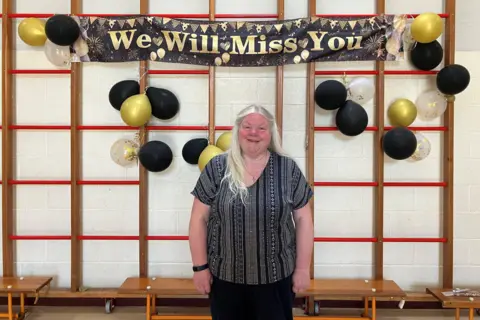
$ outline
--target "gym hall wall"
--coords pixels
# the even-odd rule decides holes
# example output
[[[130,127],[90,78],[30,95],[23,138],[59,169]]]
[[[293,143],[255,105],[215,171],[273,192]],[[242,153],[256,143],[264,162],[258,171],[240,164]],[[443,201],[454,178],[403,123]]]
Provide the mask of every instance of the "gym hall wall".
[[[480,45],[471,39],[475,13],[480,9],[480,3],[464,0],[457,3],[455,61],[467,67],[472,77],[470,87],[458,96],[455,103],[454,222],[454,286],[480,285],[480,233],[478,229],[480,222],[480,150],[478,125],[480,101],[478,88]],[[81,222],[82,248],[80,285],[87,287],[119,287],[126,277],[139,274],[139,198],[138,185],[92,185],[81,185]],[[384,187],[384,238],[427,238],[439,241],[384,242],[383,277],[394,280],[406,291],[424,291],[424,287],[441,285],[442,223],[442,186]],[[323,239],[350,238],[358,241],[320,241],[315,244],[314,275],[320,277],[373,278],[374,243],[360,240],[374,237],[374,186],[316,186],[315,191],[315,236]],[[71,284],[71,243],[70,182],[63,184],[15,184],[13,209],[15,221],[14,235],[60,236],[53,240],[14,240],[15,253],[14,272],[19,275],[54,275],[54,287],[68,288]],[[186,163],[181,156],[182,146],[194,137],[208,137],[208,131],[149,131],[149,138],[163,141],[171,147],[175,158],[168,171],[148,175],[148,235],[186,236],[192,199],[190,192],[199,174],[198,167]],[[70,147],[70,129],[28,129],[13,130],[15,147],[11,159],[15,164],[12,179],[19,181],[70,181],[71,170]],[[71,91],[69,74],[17,74],[13,76],[14,106],[13,125],[71,126],[70,106]],[[367,131],[355,138],[347,138],[335,131],[319,131],[315,133],[314,181],[369,182],[374,180],[374,133]],[[276,68],[217,68],[215,83],[215,125],[232,125],[237,112],[247,104],[256,103],[266,106],[274,113],[276,100]],[[80,116],[77,120],[79,125],[124,125],[116,111],[108,103],[108,91],[117,81],[140,78],[139,62],[110,64],[82,63]],[[110,160],[110,147],[119,138],[133,138],[134,131],[112,130],[82,130],[81,137],[80,181],[138,181],[138,168],[124,169]],[[306,103],[307,65],[289,65],[284,67],[283,145],[305,171]],[[181,104],[179,116],[169,123],[150,122],[154,124],[208,126],[209,84],[207,75],[163,75],[146,75],[148,85],[169,89],[177,95]],[[430,140],[432,148],[429,157],[419,162],[385,159],[384,180],[395,182],[442,182],[442,129],[421,132]],[[166,277],[192,277],[188,240],[149,240],[148,245],[148,274]],[[434,76],[417,74],[385,76],[385,107],[396,98],[414,99],[434,83]],[[13,21],[14,69],[57,69],[46,60],[43,50],[26,46],[17,36],[16,29],[22,18]],[[253,1],[216,0],[216,14],[277,14],[277,0]],[[375,0],[317,0],[317,13],[364,14],[376,13]],[[140,13],[138,0],[83,0],[81,12],[91,14],[112,13]],[[170,2],[150,0],[149,13],[209,13],[209,1],[179,0]],[[386,0],[386,13],[444,12],[443,0]],[[41,1],[17,0],[12,11],[19,13],[71,13],[70,1],[46,0]],[[365,70],[374,68],[374,62],[349,62],[345,63],[317,63],[317,70]],[[285,18],[304,17],[308,15],[308,0],[285,0]],[[315,108],[315,126],[333,126],[333,115]],[[150,63],[150,69],[200,69],[196,66]],[[387,70],[414,70],[408,61],[402,62],[385,62]],[[443,126],[440,120],[427,122],[415,121],[414,126]],[[316,76],[315,86],[325,79],[341,79],[340,75]],[[365,106],[373,125],[374,107],[372,102]]]

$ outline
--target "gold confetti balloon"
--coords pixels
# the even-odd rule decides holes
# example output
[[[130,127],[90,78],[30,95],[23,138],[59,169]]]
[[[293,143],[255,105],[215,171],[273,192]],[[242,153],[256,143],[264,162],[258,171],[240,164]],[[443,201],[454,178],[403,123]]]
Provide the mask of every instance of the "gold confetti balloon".
[[[446,110],[447,106],[447,98],[442,94],[435,90],[431,90],[421,93],[417,98],[416,102],[418,117],[423,120],[432,120],[439,117],[443,115]]]
[[[410,158],[416,161],[419,161],[424,159],[427,158],[431,151],[431,144],[429,140],[422,134],[417,132],[415,135],[417,142],[417,146],[415,151]]]
[[[115,141],[111,147],[110,152],[110,156],[113,161],[117,164],[123,167],[128,167],[137,163],[137,155],[139,148],[137,143],[129,139],[120,139]]]

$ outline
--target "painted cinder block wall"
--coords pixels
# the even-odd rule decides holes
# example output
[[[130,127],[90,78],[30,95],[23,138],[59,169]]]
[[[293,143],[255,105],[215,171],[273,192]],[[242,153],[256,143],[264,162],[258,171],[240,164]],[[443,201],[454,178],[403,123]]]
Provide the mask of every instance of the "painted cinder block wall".
[[[457,4],[456,61],[471,70],[471,88],[458,96],[455,109],[455,285],[480,285],[480,231],[480,151],[478,121],[480,117],[480,98],[478,91],[480,45],[472,39],[474,13],[480,11],[480,2],[473,0],[462,0]],[[208,136],[206,132],[180,132],[152,132],[149,139],[160,139],[169,144],[176,156],[169,171],[149,175],[149,234],[187,235],[191,201],[190,192],[199,174],[197,167],[186,164],[181,157],[182,145],[191,138]],[[315,187],[315,235],[325,237],[373,237],[373,187]],[[385,237],[441,237],[441,188],[404,188],[387,187],[385,191]],[[373,133],[367,132],[355,138],[346,138],[335,132],[320,132],[315,135],[315,181],[371,181],[373,177]],[[83,233],[90,235],[138,235],[138,186],[83,186]],[[70,124],[70,75],[15,75],[16,124]],[[29,186],[16,186],[16,234],[37,234],[66,235],[70,233],[70,186]],[[70,135],[68,131],[16,131],[16,179],[70,179]],[[251,103],[259,103],[275,111],[275,68],[218,68],[216,84],[216,125],[232,125],[237,110]],[[397,281],[405,290],[419,290],[440,284],[441,243],[385,243],[385,277]],[[83,258],[83,285],[90,287],[118,287],[126,277],[138,275],[138,243],[134,241],[84,241]],[[118,113],[108,103],[108,90],[119,80],[139,78],[138,62],[111,64],[83,64],[82,124],[123,124]],[[56,287],[70,287],[70,241],[16,241],[16,270],[19,275],[54,275]],[[284,146],[304,170],[305,166],[306,65],[290,65],[285,67],[284,96]],[[316,243],[315,248],[315,277],[372,278],[373,245],[369,243]],[[149,85],[167,88],[177,95],[181,103],[180,115],[169,124],[190,125],[208,125],[208,76],[149,76]],[[83,135],[82,165],[83,179],[137,179],[138,169],[122,169],[109,159],[110,146],[119,138],[133,138],[133,132],[85,131]],[[433,145],[429,158],[419,162],[385,160],[385,177],[387,181],[441,181],[441,132],[424,132]],[[170,277],[192,277],[188,241],[151,241],[149,245],[149,270],[151,275]],[[386,76],[385,106],[395,98],[403,97],[415,100],[419,93],[435,85],[432,76]],[[375,0],[317,0],[318,13],[375,13]],[[216,13],[276,13],[276,0],[256,1],[217,0]],[[139,2],[130,0],[83,0],[83,13],[139,13]],[[387,13],[443,12],[443,0],[387,0]],[[208,13],[208,1],[172,1],[151,1],[150,13]],[[54,68],[45,58],[42,50],[28,47],[17,38],[15,56],[17,69]],[[40,1],[17,0],[16,11],[26,13],[70,13],[69,1],[47,0]],[[307,0],[285,0],[285,18],[307,17]],[[317,69],[371,69],[374,63],[319,63]],[[333,114],[322,112],[317,108],[315,125],[332,125]],[[153,63],[150,68],[199,68],[195,66]],[[409,62],[386,63],[387,69],[411,69]],[[366,107],[373,123],[373,106],[371,102]],[[439,121],[424,123],[417,121],[415,125],[440,125]]]

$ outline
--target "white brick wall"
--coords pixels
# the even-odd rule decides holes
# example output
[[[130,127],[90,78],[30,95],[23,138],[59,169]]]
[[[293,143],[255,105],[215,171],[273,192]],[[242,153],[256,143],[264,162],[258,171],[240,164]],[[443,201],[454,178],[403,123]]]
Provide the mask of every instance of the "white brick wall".
[[[460,33],[468,34],[471,14],[478,1],[459,1],[457,19],[458,31],[457,48],[473,52],[457,51],[456,61],[470,69],[472,77],[470,88],[456,98],[455,116],[455,285],[480,284],[479,232],[480,218],[480,168],[478,160],[480,153],[478,125],[480,101],[478,90],[480,48]],[[204,132],[153,132],[150,139],[161,139],[170,145],[176,158],[168,172],[149,175],[149,234],[187,234],[191,198],[189,194],[199,173],[197,167],[188,165],[181,159],[181,148],[188,139],[207,136]],[[316,187],[315,192],[315,234],[324,237],[372,237],[373,187]],[[440,188],[389,188],[385,188],[385,237],[441,237]],[[138,235],[138,199],[137,186],[83,186],[83,233],[91,235]],[[342,181],[371,181],[373,176],[373,134],[369,131],[354,139],[347,139],[334,132],[319,132],[315,139],[315,180]],[[16,80],[16,122],[20,124],[70,124],[69,75],[17,75]],[[17,234],[70,234],[69,186],[17,186],[15,208]],[[238,109],[249,103],[261,103],[273,111],[275,103],[275,70],[270,68],[221,68],[217,70],[216,103],[217,125],[231,125]],[[17,179],[69,179],[70,168],[69,132],[55,131],[51,132],[19,131],[16,135],[17,147],[15,157]],[[138,270],[138,245],[136,241],[85,241],[83,253],[84,286],[119,286],[126,277],[136,275]],[[439,284],[440,244],[385,243],[385,277],[396,280],[403,288],[423,290],[425,286]],[[138,63],[102,64],[84,63],[82,124],[123,124],[118,114],[108,103],[108,89],[119,80],[138,77]],[[17,241],[17,271],[21,275],[55,275],[57,286],[68,287],[70,278],[70,241]],[[317,243],[315,247],[315,277],[372,277],[372,245],[367,243]],[[302,142],[305,136],[306,66],[285,66],[284,113],[285,147],[305,169],[305,154]],[[208,85],[207,76],[150,76],[149,85],[170,88],[182,103],[180,114],[171,124],[207,125]],[[132,136],[132,132],[83,132],[83,179],[137,179],[138,169],[121,169],[109,159],[109,148],[116,139]],[[191,277],[189,248],[186,241],[152,241],[149,245],[149,273],[162,276]],[[441,132],[425,132],[433,147],[430,157],[419,163],[385,161],[385,177],[387,181],[440,181]],[[433,76],[387,76],[385,99],[386,105],[397,97],[414,98],[428,86],[434,87]],[[317,0],[318,13],[373,13],[375,8],[373,0]],[[217,13],[276,13],[276,1],[238,1],[217,0]],[[89,13],[138,13],[138,2],[130,0],[84,0],[83,11]],[[42,49],[29,48],[16,38],[16,69],[53,68],[44,57]],[[387,12],[394,13],[443,12],[442,0],[404,1],[387,0]],[[182,13],[208,13],[208,1],[177,0],[173,3],[152,1],[151,12]],[[69,1],[46,0],[42,1],[17,0],[16,12],[57,13],[69,12]],[[286,0],[285,15],[289,18],[307,16],[307,0]],[[321,68],[352,69],[372,68],[373,63],[351,63],[342,64],[322,64]],[[331,114],[317,110],[316,125],[330,125],[333,119]],[[409,69],[409,62],[387,63],[387,68]],[[195,66],[155,64],[152,68],[195,68]],[[374,115],[371,103],[366,107],[369,115]],[[439,125],[434,122],[424,125]]]

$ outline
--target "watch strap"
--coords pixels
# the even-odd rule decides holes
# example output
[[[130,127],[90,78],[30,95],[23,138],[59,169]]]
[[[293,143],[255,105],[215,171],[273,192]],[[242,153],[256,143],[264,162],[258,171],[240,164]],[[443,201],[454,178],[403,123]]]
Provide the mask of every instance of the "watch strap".
[[[193,266],[193,268],[192,268],[194,272],[197,272],[205,270],[209,268],[209,267],[208,263],[203,265],[197,266]]]

